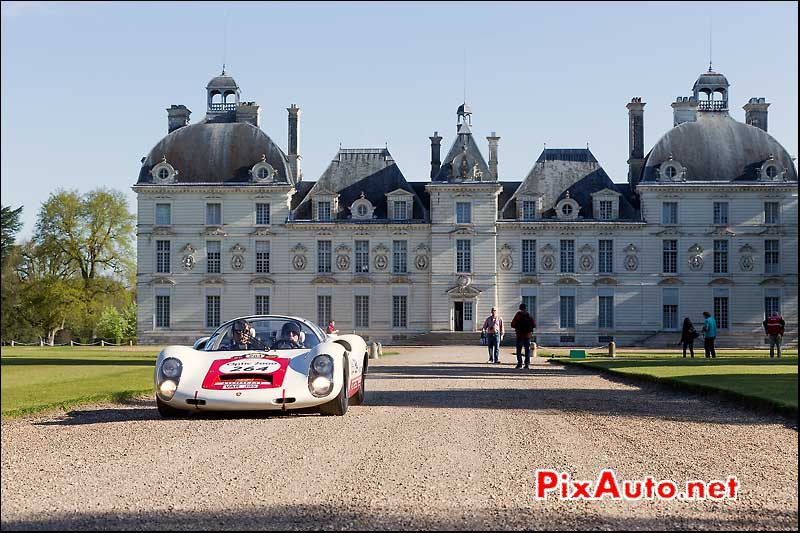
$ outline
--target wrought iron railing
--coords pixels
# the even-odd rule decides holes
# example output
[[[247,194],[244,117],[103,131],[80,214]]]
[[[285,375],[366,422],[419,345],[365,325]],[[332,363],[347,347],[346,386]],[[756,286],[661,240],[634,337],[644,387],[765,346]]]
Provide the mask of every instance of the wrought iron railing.
[[[210,106],[210,111],[236,111],[236,103],[211,103]]]
[[[698,101],[698,110],[705,111],[722,111],[727,110],[727,103],[724,101]]]

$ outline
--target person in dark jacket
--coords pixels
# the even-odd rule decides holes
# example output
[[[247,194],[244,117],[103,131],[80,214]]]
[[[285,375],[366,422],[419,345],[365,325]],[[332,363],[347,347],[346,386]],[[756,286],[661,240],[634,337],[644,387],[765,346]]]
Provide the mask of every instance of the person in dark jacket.
[[[785,321],[778,312],[773,312],[771,316],[764,320],[762,324],[769,339],[770,347],[770,357],[773,358],[774,356],[775,347],[777,346],[777,357],[781,358],[781,348],[782,340],[785,330]]]
[[[686,352],[688,347],[692,358],[694,358],[694,353],[693,344],[695,338],[700,337],[693,325],[689,317],[685,317],[682,328],[681,334],[681,338],[678,344],[682,344],[683,354],[683,358],[686,358]]]
[[[530,364],[531,334],[536,325],[535,321],[527,311],[524,303],[519,305],[519,310],[515,315],[511,323],[511,327],[515,329],[516,337],[516,350],[517,362],[516,369],[522,368],[522,357],[521,353],[523,346],[525,351],[524,368],[528,369]]]

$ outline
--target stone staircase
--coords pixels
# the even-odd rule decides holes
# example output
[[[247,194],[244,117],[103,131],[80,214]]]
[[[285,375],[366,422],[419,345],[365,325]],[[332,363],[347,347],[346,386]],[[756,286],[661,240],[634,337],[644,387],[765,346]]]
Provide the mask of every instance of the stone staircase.
[[[433,346],[456,345],[480,345],[480,332],[430,332],[421,334],[393,335],[391,342],[388,338],[384,345],[405,346]]]

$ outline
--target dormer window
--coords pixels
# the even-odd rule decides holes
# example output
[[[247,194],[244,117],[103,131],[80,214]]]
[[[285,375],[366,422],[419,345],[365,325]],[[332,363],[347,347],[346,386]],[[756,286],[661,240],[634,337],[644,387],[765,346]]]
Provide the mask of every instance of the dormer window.
[[[566,197],[557,203],[555,207],[556,215],[559,219],[566,220],[574,220],[578,218],[580,206],[575,200],[570,198],[568,192]]]
[[[154,182],[159,184],[168,183],[173,183],[178,173],[167,161],[165,156],[161,162],[154,166],[151,170],[150,174],[154,177]]]
[[[331,221],[331,202],[327,201],[318,201],[317,206],[317,219],[321,221]]]
[[[258,182],[272,182],[277,175],[277,170],[268,163],[266,161],[266,154],[261,154],[261,161],[253,166],[250,171],[253,181]]]
[[[661,165],[658,170],[659,177],[659,181],[683,181],[686,174],[686,168],[679,162],[673,159],[672,155],[670,155],[669,159],[663,163]]]
[[[525,221],[532,221],[540,217],[541,217],[543,195],[538,194],[519,195],[516,200],[518,219]]]
[[[400,188],[386,194],[387,198],[388,214],[389,218],[393,220],[407,220],[411,218],[413,202],[413,194],[406,190]]]
[[[374,207],[370,201],[366,198],[364,193],[362,191],[360,198],[355,201],[350,207],[351,215],[354,220],[367,220],[373,218]]]
[[[593,218],[601,220],[614,220],[619,218],[619,199],[621,194],[609,188],[606,188],[591,194],[593,205]]]
[[[759,171],[759,176],[762,181],[777,181],[782,180],[785,174],[785,170],[781,164],[774,157],[772,153],[770,156],[762,165]]]

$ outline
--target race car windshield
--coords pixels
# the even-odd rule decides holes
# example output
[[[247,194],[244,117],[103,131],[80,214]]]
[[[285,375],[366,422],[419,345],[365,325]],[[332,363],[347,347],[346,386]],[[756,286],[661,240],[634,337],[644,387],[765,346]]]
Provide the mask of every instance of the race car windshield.
[[[284,318],[255,318],[246,320],[236,320],[223,326],[210,338],[205,347],[206,351],[275,350],[291,350],[311,348],[322,342],[317,333],[302,321]]]

